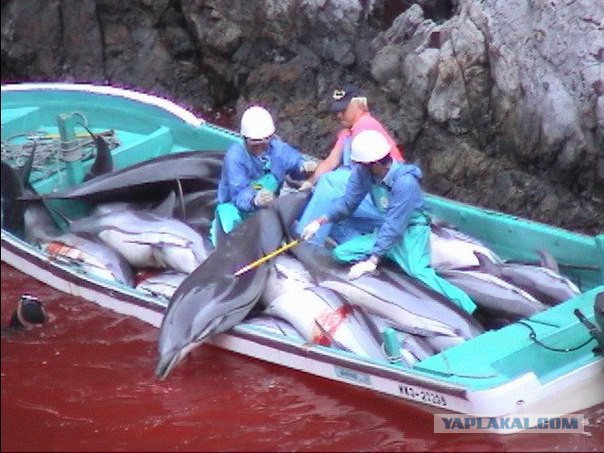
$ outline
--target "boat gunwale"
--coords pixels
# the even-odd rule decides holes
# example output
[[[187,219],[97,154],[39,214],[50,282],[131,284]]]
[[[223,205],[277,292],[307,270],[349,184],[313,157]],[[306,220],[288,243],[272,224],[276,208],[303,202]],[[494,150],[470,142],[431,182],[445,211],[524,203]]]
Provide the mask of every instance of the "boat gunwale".
[[[24,91],[34,91],[38,90],[76,92],[107,95],[119,98],[128,99],[137,102],[157,107],[172,114],[188,124],[198,127],[206,123],[205,119],[199,117],[190,111],[170,100],[154,94],[146,93],[128,88],[124,88],[108,85],[97,85],[81,83],[39,82],[41,83],[3,84],[1,87],[1,92],[13,93]]]

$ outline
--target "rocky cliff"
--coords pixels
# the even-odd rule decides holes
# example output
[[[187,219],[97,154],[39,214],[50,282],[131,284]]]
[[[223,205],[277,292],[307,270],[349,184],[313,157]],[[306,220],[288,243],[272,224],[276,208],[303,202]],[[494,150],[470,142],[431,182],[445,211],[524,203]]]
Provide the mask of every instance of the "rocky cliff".
[[[168,97],[201,114],[230,111],[226,125],[237,129],[238,113],[253,100],[268,105],[276,117],[279,134],[305,152],[322,157],[329,150],[338,124],[327,110],[329,96],[335,86],[352,81],[366,89],[372,109],[405,148],[407,158],[424,169],[426,190],[437,194],[578,231],[598,233],[604,232],[604,3],[587,0],[509,0],[501,3],[476,0],[362,0],[152,0],[2,0],[2,81],[73,81],[126,86]]]

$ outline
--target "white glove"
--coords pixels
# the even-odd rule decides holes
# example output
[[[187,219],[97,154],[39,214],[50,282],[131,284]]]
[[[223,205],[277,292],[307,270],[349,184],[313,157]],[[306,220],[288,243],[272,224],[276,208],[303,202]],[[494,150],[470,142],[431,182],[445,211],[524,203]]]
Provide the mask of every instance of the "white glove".
[[[301,191],[309,191],[313,189],[314,187],[313,183],[309,180],[305,180],[300,186],[298,190]]]
[[[301,239],[306,241],[312,239],[318,231],[322,225],[321,220],[317,219],[308,224],[303,230],[301,234]]]
[[[373,273],[377,268],[377,259],[372,257],[364,261],[361,261],[352,266],[350,269],[347,277],[351,280],[356,279],[367,273]]]
[[[307,173],[312,173],[315,171],[318,166],[318,162],[311,160],[307,160],[303,162],[301,166],[300,171]]]
[[[275,198],[275,195],[270,191],[266,189],[260,189],[256,194],[254,198],[254,202],[255,206],[260,207],[265,207],[269,205]]]

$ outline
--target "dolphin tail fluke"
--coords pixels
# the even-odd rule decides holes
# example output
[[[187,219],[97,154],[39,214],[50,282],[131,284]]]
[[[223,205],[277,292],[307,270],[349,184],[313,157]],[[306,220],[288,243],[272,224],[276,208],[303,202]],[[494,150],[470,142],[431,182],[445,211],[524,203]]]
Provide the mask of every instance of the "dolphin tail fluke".
[[[23,184],[16,170],[5,162],[1,162],[1,185],[2,207],[2,228],[21,238],[24,230],[24,204],[19,200],[23,193]]]
[[[29,180],[32,172],[37,142],[34,142],[32,150],[25,163],[20,168],[16,169],[6,162],[2,162],[1,175],[2,218],[2,228],[3,228],[19,237],[23,237],[25,225],[24,217],[25,213],[26,205],[22,199],[25,193],[26,188],[33,192],[33,188]]]

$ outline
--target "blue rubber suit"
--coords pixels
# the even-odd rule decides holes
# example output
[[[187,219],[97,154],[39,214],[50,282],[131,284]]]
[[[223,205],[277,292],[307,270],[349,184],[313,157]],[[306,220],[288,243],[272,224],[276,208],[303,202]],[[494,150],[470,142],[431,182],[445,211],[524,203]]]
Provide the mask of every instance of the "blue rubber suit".
[[[352,163],[350,159],[350,148],[352,137],[346,137],[344,141],[342,155],[342,165],[333,171],[321,175],[315,187],[313,195],[298,222],[296,232],[300,235],[305,226],[328,211],[335,202],[344,195],[352,170]],[[341,243],[361,233],[368,233],[374,231],[381,223],[381,216],[368,193],[362,200],[358,207],[350,217],[333,224],[326,224],[322,226],[314,237],[309,241],[322,246],[325,240],[329,236]]]
[[[372,197],[376,207],[380,211],[381,223],[376,231],[368,234],[362,234],[339,245],[333,251],[334,258],[345,263],[366,259],[371,255],[389,258],[398,264],[406,274],[421,281],[428,286],[447,297],[469,313],[473,313],[477,306],[466,293],[437,275],[430,264],[430,219],[425,213],[423,194],[420,185],[421,171],[416,165],[394,162],[381,183],[376,184],[368,166],[354,165],[345,195],[334,204],[327,212],[328,221],[338,221],[352,214],[369,193]]]
[[[253,202],[258,190],[265,189],[277,195],[287,175],[295,179],[303,179],[304,175],[300,170],[305,159],[298,150],[277,137],[272,137],[265,152],[259,156],[252,155],[242,143],[236,143],[230,146],[224,158],[221,177],[218,187],[218,204],[210,232],[211,242],[216,246],[217,228],[221,227],[225,233],[229,233],[251,213],[258,209]]]

